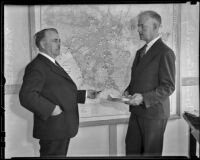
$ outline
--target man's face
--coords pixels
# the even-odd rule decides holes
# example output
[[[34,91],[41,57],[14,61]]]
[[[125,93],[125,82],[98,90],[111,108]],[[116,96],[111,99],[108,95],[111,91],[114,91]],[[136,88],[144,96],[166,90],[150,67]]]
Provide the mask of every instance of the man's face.
[[[44,43],[44,48],[47,54],[54,58],[56,58],[59,54],[60,56],[60,39],[58,34],[54,31],[49,30],[45,32]]]
[[[146,15],[144,15],[140,17],[138,21],[138,30],[141,41],[142,40],[146,41],[147,43],[154,39],[156,37],[157,33],[157,29],[156,29],[154,24],[155,20]]]

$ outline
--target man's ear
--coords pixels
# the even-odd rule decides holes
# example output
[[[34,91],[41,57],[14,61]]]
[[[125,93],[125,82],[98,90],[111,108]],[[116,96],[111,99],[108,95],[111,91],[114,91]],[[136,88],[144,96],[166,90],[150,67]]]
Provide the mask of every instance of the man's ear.
[[[45,42],[46,41],[42,40],[41,39],[40,44],[41,49],[45,49]]]

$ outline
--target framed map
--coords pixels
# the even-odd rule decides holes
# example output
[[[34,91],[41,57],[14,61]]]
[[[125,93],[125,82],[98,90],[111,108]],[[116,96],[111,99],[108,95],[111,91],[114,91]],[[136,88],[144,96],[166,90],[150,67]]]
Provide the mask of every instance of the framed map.
[[[179,27],[178,23],[180,10],[179,5],[175,4],[113,4],[111,5],[45,5],[35,6],[30,8],[31,30],[32,38],[34,33],[44,28],[55,28],[58,30],[61,41],[61,55],[57,59],[65,70],[72,78],[79,89],[91,89],[100,90],[101,92],[97,99],[89,101],[80,108],[80,117],[96,117],[118,115],[129,115],[128,106],[121,103],[108,102],[106,99],[108,94],[121,95],[130,82],[131,71],[131,67],[137,50],[145,44],[139,38],[137,30],[137,16],[141,11],[148,10],[153,10],[159,13],[162,18],[162,26],[160,31],[163,41],[173,49],[179,61],[179,43],[178,39],[179,31]],[[178,80],[176,90],[170,98],[171,102],[171,115],[175,115],[178,114],[179,109],[177,109],[178,100],[177,92],[179,88]],[[34,58],[38,52],[33,48],[32,57]],[[180,69],[177,61],[177,69]],[[177,80],[178,76],[179,72],[177,72]]]

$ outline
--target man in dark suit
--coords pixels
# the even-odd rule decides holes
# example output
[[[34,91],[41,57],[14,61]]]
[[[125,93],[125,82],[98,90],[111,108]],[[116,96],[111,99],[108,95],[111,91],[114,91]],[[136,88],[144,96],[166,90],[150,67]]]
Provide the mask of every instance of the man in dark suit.
[[[95,98],[98,92],[91,90],[86,91],[84,90],[77,90],[76,85],[70,77],[64,70],[56,61],[55,59],[60,53],[60,39],[57,30],[53,28],[49,28],[40,31],[35,34],[35,43],[39,50],[39,53],[35,59],[27,65],[23,79],[23,83],[19,95],[21,105],[30,111],[34,114],[34,118],[33,137],[39,139],[40,149],[40,157],[65,157],[67,153],[69,143],[71,137],[73,137],[77,134],[79,125],[79,118],[78,107],[77,103],[84,103],[85,101],[86,93],[88,98]]]
[[[130,83],[124,93],[126,95],[130,95],[131,99],[128,103],[130,106],[130,110],[131,114],[130,116],[126,138],[125,140],[126,144],[126,155],[129,156],[134,155],[141,156],[139,155],[161,156],[162,154],[164,132],[166,127],[167,121],[170,115],[170,104],[169,97],[175,89],[175,56],[173,51],[165,44],[164,44],[159,35],[159,28],[161,24],[161,18],[159,14],[153,11],[146,11],[140,13],[138,17],[138,29],[139,35],[141,40],[145,41],[147,43],[142,48],[137,51],[136,56],[133,63]]]

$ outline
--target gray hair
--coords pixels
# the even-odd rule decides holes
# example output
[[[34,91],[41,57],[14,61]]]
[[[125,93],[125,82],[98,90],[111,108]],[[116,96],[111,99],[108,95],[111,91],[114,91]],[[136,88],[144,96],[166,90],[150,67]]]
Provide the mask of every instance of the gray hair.
[[[59,32],[54,28],[47,28],[45,29],[44,29],[38,32],[34,35],[35,41],[35,45],[36,43],[37,48],[40,48],[40,42],[45,36],[45,32],[48,31],[53,31],[57,33]]]
[[[138,17],[139,18],[145,15],[146,15],[155,20],[157,21],[155,22],[158,22],[159,27],[161,24],[161,17],[157,12],[150,10],[147,11],[144,11],[139,14]]]

